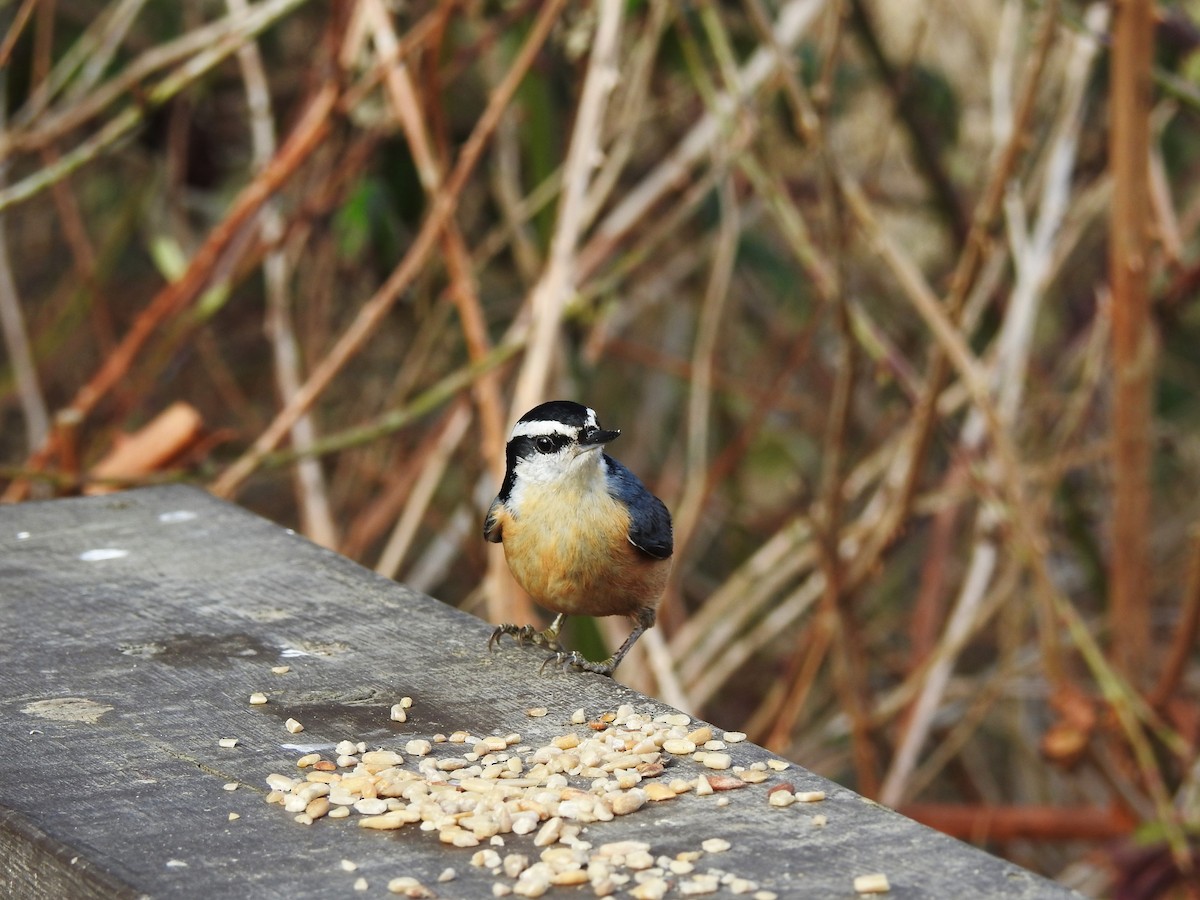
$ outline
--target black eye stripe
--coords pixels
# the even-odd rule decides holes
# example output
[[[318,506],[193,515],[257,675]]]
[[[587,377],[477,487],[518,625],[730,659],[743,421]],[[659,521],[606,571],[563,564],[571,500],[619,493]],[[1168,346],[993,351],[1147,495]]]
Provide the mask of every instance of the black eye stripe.
[[[533,456],[539,454],[547,454],[557,452],[573,441],[569,435],[557,434],[522,436],[511,439],[507,448],[510,464],[516,460]]]
[[[550,435],[540,435],[533,438],[534,444],[537,450],[542,453],[553,453],[565,447],[571,440],[568,436],[561,434],[552,434]]]

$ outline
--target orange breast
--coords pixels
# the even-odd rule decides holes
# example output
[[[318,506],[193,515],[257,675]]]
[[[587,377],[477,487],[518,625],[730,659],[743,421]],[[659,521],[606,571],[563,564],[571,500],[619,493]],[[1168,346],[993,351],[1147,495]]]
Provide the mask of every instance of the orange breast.
[[[600,616],[636,613],[638,609],[657,606],[670,572],[670,560],[655,560],[638,551],[627,539],[629,518],[624,508],[603,493],[589,494],[585,502],[570,503],[559,491],[543,488],[528,489],[523,497],[519,518],[502,512],[501,523],[505,556],[515,578],[538,604],[559,614]]]

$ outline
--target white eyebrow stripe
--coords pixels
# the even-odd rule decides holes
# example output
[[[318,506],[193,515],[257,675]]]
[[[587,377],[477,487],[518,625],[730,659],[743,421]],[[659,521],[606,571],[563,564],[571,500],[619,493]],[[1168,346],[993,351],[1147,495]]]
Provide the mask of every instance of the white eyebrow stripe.
[[[586,408],[587,415],[586,420],[586,427],[595,428],[599,428],[597,416],[594,410],[590,408]]]
[[[578,437],[579,428],[555,421],[535,420],[524,422],[519,422],[515,425],[510,438],[527,437],[545,435],[561,435],[571,438]]]

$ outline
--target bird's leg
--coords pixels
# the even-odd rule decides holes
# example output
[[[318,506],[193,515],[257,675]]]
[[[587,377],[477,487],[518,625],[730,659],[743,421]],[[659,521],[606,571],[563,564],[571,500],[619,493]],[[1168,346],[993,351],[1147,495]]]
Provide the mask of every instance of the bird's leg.
[[[564,668],[570,668],[610,676],[640,636],[656,623],[656,611],[652,606],[638,610],[634,617],[635,627],[629,636],[612,657],[600,662],[591,662],[574,650],[567,652],[560,650],[556,655],[549,658],[543,666],[552,661],[556,662]]]
[[[519,645],[532,644],[560,654],[563,650],[557,639],[562,626],[566,618],[565,614],[560,613],[555,617],[550,626],[543,631],[537,631],[533,625],[518,626],[514,624],[502,624],[495,629],[490,638],[488,644],[489,650],[498,642],[500,637],[505,634],[513,636]]]

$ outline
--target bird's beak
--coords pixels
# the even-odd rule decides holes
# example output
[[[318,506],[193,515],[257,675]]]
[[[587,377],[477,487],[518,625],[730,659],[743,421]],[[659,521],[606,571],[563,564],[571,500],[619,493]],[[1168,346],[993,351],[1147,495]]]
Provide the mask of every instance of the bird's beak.
[[[595,431],[581,435],[578,442],[581,447],[596,447],[604,445],[618,437],[622,433],[618,430],[595,430]]]

